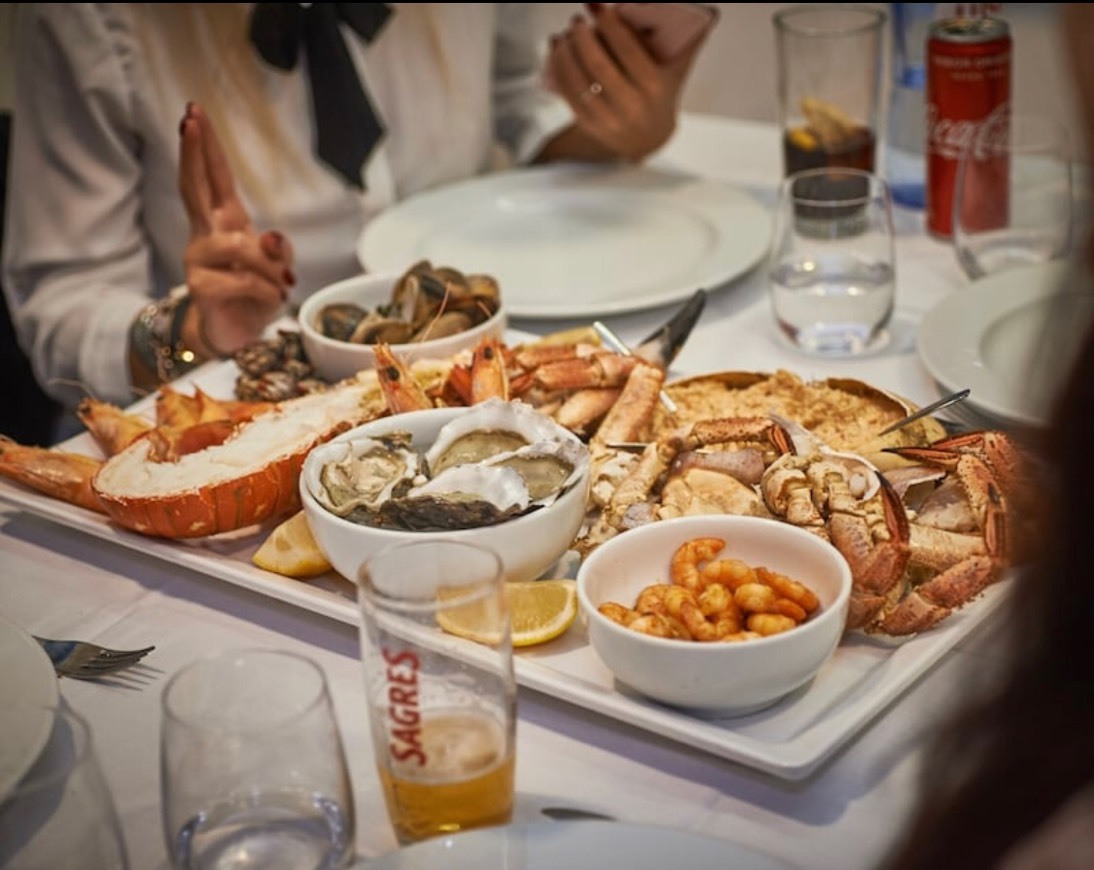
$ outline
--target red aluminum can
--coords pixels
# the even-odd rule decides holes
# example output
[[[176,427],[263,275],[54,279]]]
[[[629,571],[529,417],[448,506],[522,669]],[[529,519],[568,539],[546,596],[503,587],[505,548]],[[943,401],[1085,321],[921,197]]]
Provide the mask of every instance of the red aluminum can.
[[[927,71],[926,94],[927,161],[926,174],[926,219],[928,231],[935,236],[948,239],[952,236],[954,183],[959,160],[965,147],[976,147],[979,157],[1000,163],[990,174],[999,180],[971,207],[985,222],[998,221],[1006,209],[1006,184],[1008,159],[1004,150],[995,146],[1009,136],[1012,68],[1012,42],[1006,21],[993,18],[951,18],[933,22],[929,29],[926,56]]]

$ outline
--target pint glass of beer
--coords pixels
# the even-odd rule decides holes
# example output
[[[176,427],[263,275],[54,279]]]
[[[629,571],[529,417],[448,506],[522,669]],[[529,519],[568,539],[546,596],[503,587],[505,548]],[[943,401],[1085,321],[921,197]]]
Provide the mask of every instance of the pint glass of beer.
[[[358,597],[361,609],[361,644],[375,756],[391,822],[400,843],[407,844],[432,836],[509,822],[513,807],[516,687],[513,672],[511,637],[501,560],[493,551],[471,543],[438,538],[396,544],[370,557],[361,569]]]

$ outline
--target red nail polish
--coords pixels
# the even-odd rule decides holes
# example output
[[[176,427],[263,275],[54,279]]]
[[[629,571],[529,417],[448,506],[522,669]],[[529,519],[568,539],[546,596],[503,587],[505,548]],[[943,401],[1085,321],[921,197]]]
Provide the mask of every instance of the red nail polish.
[[[282,277],[285,283],[291,286],[295,285],[296,281],[295,275],[292,269],[286,267],[283,271]]]
[[[188,122],[189,118],[188,116],[184,116],[180,121],[178,129],[179,133],[180,138],[184,135],[187,122]]]
[[[584,4],[591,14],[595,16],[601,13],[605,4],[601,3],[588,3]]]

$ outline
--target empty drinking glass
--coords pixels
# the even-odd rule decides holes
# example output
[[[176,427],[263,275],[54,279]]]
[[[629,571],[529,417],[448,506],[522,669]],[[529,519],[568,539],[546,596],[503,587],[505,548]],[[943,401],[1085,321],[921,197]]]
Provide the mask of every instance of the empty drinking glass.
[[[953,240],[958,261],[972,280],[1016,266],[1043,263],[1069,254],[1073,213],[1071,169],[1067,129],[1053,119],[1034,115],[1014,114],[1008,124],[983,127],[962,153],[956,174],[953,201]]]
[[[163,814],[168,850],[176,868],[336,868],[345,866],[353,856],[354,814],[348,770],[323,670],[312,660],[290,652],[266,649],[225,651],[194,662],[175,675],[164,692],[161,749]]]
[[[16,755],[0,750],[0,866],[9,870],[76,870],[125,870],[129,865],[114,803],[94,752],[88,722],[68,708],[14,706],[0,712],[0,733],[7,749],[20,749]],[[21,751],[23,747],[34,746],[37,752],[30,758]]]
[[[895,285],[891,195],[885,182],[874,174],[853,168],[832,168],[801,171],[784,180],[780,191],[769,263],[773,313],[781,332],[798,348],[809,353],[837,356],[855,355],[879,349],[888,342],[887,326],[894,307]]]

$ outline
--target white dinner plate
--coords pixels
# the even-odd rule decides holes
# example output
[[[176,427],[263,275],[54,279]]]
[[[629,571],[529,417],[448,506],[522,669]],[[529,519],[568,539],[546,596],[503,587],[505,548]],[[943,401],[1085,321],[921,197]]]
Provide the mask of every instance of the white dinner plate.
[[[472,273],[491,273],[499,282],[507,310],[512,317],[541,318],[588,317],[639,310],[686,299],[701,287],[711,290],[750,270],[765,255],[769,242],[771,218],[768,210],[746,193],[724,183],[647,167],[561,165],[498,172],[411,196],[370,220],[358,242],[358,256],[367,271],[401,272],[421,258]]]
[[[1041,425],[1045,420],[1047,392],[1033,388],[1036,371],[1060,372],[1067,370],[1069,349],[1061,343],[1067,333],[1054,329],[1062,323],[1075,323],[1090,316],[1094,301],[1086,286],[1067,280],[1070,266],[1062,261],[996,273],[950,293],[923,318],[918,331],[918,348],[921,359],[936,381],[947,390],[970,388],[969,405],[1008,424]]]
[[[13,716],[0,740],[0,800],[20,781],[36,759],[48,740],[52,726],[52,718],[35,708],[54,707],[59,699],[58,679],[46,653],[34,638],[17,625],[0,616],[0,695],[5,709],[26,707],[27,715]]]
[[[727,841],[676,829],[611,822],[578,821],[574,822],[550,822],[489,828],[426,840],[355,865],[360,870],[551,870],[604,870],[608,868],[626,868],[630,870],[662,870],[668,866],[676,870],[787,870],[787,865],[771,857]]]

